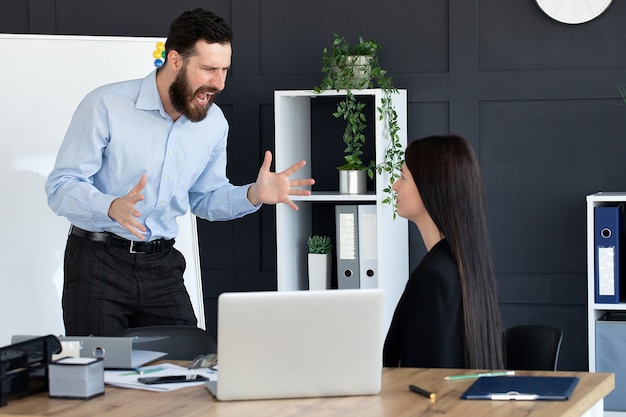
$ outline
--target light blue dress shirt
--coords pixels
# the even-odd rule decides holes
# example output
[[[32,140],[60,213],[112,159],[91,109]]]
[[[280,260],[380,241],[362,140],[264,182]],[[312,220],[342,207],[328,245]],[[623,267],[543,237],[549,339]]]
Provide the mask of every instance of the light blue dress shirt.
[[[175,123],[164,110],[156,85],[156,69],[145,78],[102,86],[89,93],[76,109],[52,170],[45,184],[49,207],[57,214],[65,217],[76,226],[89,231],[108,231],[130,240],[138,239],[107,215],[113,199],[126,195],[139,181],[143,173],[147,175],[147,184],[143,191],[144,199],[135,205],[140,214],[139,221],[146,226],[145,241],[174,238],[178,235],[177,217],[185,214],[189,207],[196,216],[213,221],[234,219],[256,211],[261,206],[253,206],[246,197],[249,185],[234,187],[226,176],[228,123],[219,107],[213,103],[204,121],[192,122],[183,115]]]

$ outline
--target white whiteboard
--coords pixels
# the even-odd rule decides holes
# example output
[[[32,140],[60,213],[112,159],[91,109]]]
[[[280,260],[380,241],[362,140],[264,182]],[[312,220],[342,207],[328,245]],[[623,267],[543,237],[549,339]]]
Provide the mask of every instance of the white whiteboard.
[[[47,205],[44,184],[54,164],[55,157],[74,110],[87,92],[102,84],[136,78],[142,78],[155,68],[153,53],[160,38],[24,35],[0,35],[0,50],[5,58],[0,69],[0,191],[3,195],[0,211],[1,236],[0,259],[0,347],[9,344],[12,334],[63,334],[61,299],[63,280],[63,259],[69,224],[66,218],[55,215]],[[204,311],[195,216],[188,214],[179,219],[180,232],[175,246],[185,255],[187,262],[185,281],[200,327],[205,328]]]

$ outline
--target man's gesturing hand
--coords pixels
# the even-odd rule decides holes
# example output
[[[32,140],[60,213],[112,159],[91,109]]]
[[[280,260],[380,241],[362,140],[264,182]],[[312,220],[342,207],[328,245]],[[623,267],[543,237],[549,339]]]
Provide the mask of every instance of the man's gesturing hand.
[[[126,229],[141,240],[145,239],[141,233],[146,231],[145,226],[137,221],[137,218],[140,217],[140,213],[135,208],[136,203],[144,199],[142,192],[147,182],[147,178],[144,173],[139,181],[127,195],[116,199],[111,203],[108,214],[111,218],[115,220]]]
[[[304,160],[295,163],[280,173],[270,172],[270,167],[272,160],[272,155],[270,151],[265,151],[264,160],[259,172],[256,182],[249,187],[248,192],[248,199],[253,205],[264,204],[274,204],[283,203],[295,210],[299,208],[292,202],[288,195],[295,195],[302,196],[311,194],[310,190],[297,189],[293,187],[308,186],[314,184],[314,180],[310,178],[306,179],[302,179],[290,180],[290,176],[305,165]]]

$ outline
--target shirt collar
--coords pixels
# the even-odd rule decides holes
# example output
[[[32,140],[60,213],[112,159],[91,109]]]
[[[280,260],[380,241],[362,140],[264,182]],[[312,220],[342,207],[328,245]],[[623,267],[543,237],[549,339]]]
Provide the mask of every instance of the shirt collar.
[[[136,103],[136,108],[140,110],[158,110],[163,117],[170,118],[165,111],[158,91],[156,81],[156,77],[157,69],[154,69],[151,73],[146,76],[142,81],[138,97]]]

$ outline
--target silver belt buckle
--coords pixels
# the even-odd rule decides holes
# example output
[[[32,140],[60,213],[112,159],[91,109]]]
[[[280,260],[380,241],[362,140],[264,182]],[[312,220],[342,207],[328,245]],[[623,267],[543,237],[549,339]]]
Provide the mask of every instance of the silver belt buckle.
[[[129,252],[133,254],[144,254],[147,252],[139,251],[135,251],[134,247],[137,242],[133,241],[130,241],[130,245]]]

